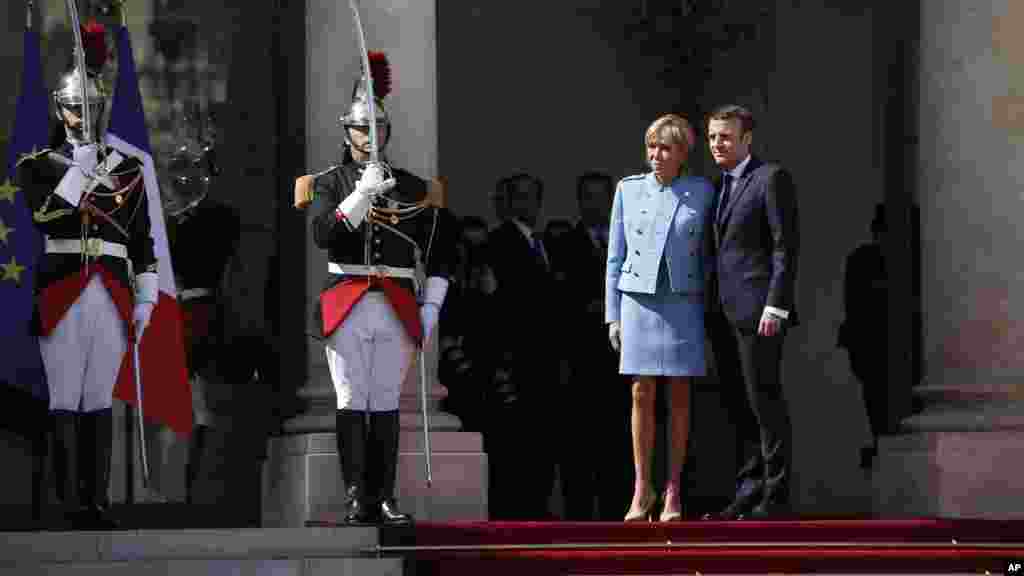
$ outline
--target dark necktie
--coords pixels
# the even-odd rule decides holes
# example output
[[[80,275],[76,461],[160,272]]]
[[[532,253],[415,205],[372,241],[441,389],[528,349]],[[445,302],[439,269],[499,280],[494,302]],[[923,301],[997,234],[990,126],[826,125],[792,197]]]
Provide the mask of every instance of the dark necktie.
[[[718,212],[718,219],[720,222],[729,201],[732,189],[733,175],[727,172],[722,175],[722,188],[720,196]]]
[[[529,242],[533,251],[536,261],[540,264],[542,268],[547,269],[548,265],[547,257],[540,237],[536,235],[531,235],[529,238]]]

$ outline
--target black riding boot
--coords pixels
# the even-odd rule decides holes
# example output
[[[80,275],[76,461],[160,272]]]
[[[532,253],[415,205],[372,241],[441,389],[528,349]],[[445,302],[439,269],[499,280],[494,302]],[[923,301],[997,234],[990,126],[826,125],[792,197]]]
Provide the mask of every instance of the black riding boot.
[[[186,503],[190,504],[194,503],[195,490],[195,483],[198,476],[203,455],[207,430],[207,426],[201,425],[197,425],[193,429],[189,442],[188,449],[188,456],[185,465],[185,479]]]
[[[382,524],[398,525],[411,523],[413,519],[410,515],[403,513],[398,509],[394,495],[396,479],[398,450],[400,427],[399,412],[397,410],[384,412],[370,412],[370,460],[368,489],[374,498],[369,501],[374,502],[375,510]]]
[[[336,427],[337,445],[343,480],[346,486],[346,513],[344,519],[347,524],[361,524],[371,521],[371,508],[366,496],[366,474],[367,436],[365,412],[343,409],[336,411]]]
[[[72,529],[72,522],[79,509],[79,493],[78,438],[77,413],[63,410],[56,410],[51,413],[54,432],[54,447],[53,454],[54,476],[56,483],[56,496],[59,501],[62,512],[61,517],[53,527],[57,529]]]
[[[80,435],[84,442],[82,454],[81,480],[82,494],[81,501],[83,508],[81,516],[83,528],[87,529],[108,530],[114,529],[118,526],[109,513],[109,489],[112,443],[112,410],[108,408],[86,413],[80,414]]]

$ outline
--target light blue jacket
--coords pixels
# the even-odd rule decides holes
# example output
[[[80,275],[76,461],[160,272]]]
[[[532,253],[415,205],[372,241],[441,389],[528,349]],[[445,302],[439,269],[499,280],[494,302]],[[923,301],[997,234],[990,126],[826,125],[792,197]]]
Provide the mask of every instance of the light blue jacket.
[[[712,221],[713,188],[709,181],[701,177],[679,176],[668,186],[661,185],[652,173],[630,176],[620,181],[616,191],[611,215],[606,274],[606,322],[620,321],[621,292],[656,294],[658,274],[662,259],[667,261],[670,291],[702,295],[705,285],[705,272],[711,270],[712,247],[710,237]]]

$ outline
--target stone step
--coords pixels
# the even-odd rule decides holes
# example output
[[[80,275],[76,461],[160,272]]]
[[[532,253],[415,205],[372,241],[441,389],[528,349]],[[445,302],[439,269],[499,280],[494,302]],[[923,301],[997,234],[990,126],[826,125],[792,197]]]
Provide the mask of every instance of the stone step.
[[[108,565],[183,562],[265,561],[284,560],[302,561],[312,559],[367,559],[373,556],[380,539],[378,530],[373,527],[326,527],[322,528],[296,528],[184,530],[153,530],[98,532],[7,532],[0,537],[0,574],[8,574],[6,567],[85,565]]]
[[[397,558],[377,559],[347,558],[305,558],[301,559],[268,559],[162,560],[88,563],[17,565],[9,573],[21,576],[93,576],[101,574],[105,576],[136,576],[140,574],[162,576],[328,576],[399,576],[403,573],[402,560]]]

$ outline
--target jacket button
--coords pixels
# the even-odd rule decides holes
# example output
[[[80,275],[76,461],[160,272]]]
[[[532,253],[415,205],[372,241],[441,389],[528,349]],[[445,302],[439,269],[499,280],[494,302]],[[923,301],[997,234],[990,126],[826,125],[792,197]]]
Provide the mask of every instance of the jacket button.
[[[635,250],[635,254],[638,255],[640,254],[639,250]]]
[[[373,256],[374,256],[375,259],[379,259],[381,258],[381,254],[379,252],[375,252]]]
[[[375,238],[374,240],[375,244],[379,244],[378,245],[381,243],[381,239],[379,238]]]
[[[696,230],[692,227],[690,228],[689,229],[689,233],[690,235],[694,235],[695,231]]]

